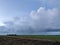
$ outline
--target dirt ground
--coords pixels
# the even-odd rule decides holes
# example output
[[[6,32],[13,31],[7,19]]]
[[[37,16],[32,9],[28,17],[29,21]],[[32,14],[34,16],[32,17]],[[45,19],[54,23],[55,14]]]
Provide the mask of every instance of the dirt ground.
[[[45,39],[37,39],[25,38],[20,38],[8,37],[0,37],[0,45],[60,45],[60,42],[58,41],[49,40]]]

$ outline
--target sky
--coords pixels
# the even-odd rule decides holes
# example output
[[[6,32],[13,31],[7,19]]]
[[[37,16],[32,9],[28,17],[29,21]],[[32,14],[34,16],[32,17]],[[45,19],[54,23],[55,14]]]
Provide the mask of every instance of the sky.
[[[4,34],[2,35],[8,34],[12,34],[27,35],[60,35],[60,0],[0,0],[0,34]]]

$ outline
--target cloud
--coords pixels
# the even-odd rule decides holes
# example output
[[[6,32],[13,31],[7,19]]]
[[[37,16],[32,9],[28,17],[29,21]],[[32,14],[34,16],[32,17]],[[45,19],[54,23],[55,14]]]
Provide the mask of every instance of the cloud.
[[[60,35],[60,32],[56,31],[58,32],[48,32],[44,35]]]
[[[58,10],[57,8],[54,8],[46,10],[45,7],[41,7],[36,11],[32,11],[31,14],[32,20],[33,18],[36,22],[35,26],[37,23],[39,25],[39,29],[41,25],[41,29],[43,26],[44,28],[53,26],[53,24],[56,25],[54,24],[58,24],[54,22],[58,20],[58,13],[59,15]],[[35,23],[35,22],[34,21],[34,23]]]
[[[16,34],[37,34],[38,33],[38,34],[46,34],[46,29],[51,28],[52,29],[54,28],[54,29],[57,29],[59,27],[60,30],[60,26],[58,26],[58,24],[56,23],[60,21],[57,21],[59,16],[59,12],[57,8],[47,9],[45,7],[40,7],[40,8],[34,11],[32,10],[31,13],[29,14],[29,16],[25,16],[23,17],[21,16],[21,17],[14,17],[13,20],[10,20],[10,21],[6,21],[4,23],[5,25],[3,29],[3,30],[0,30],[3,31],[2,33],[8,34],[7,33],[16,33]],[[0,29],[2,29],[0,28]],[[56,21],[57,21],[57,22]],[[60,23],[59,23],[60,24]],[[58,26],[58,27],[57,26]]]

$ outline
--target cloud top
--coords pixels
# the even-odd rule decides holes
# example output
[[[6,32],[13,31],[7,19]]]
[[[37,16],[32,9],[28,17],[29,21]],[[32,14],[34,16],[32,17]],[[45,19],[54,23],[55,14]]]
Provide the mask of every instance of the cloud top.
[[[57,8],[47,9],[45,7],[40,7],[39,9],[36,10],[36,11],[31,11],[31,13],[29,14],[29,16],[25,16],[25,17],[15,17],[15,18],[14,17],[12,21],[6,21],[4,22],[5,26],[2,27],[3,28],[3,31],[2,32],[4,32],[5,31],[5,33],[16,33],[16,34],[34,34],[39,32],[41,33],[42,32],[46,31],[46,29],[48,29],[48,28],[56,28],[57,29],[57,28],[60,28],[60,26],[58,26],[57,21],[58,20],[58,16],[59,16],[58,9]],[[59,22],[59,21],[58,22]],[[59,23],[60,24],[60,23]],[[58,26],[58,27],[57,26]],[[1,28],[1,27],[0,28]]]

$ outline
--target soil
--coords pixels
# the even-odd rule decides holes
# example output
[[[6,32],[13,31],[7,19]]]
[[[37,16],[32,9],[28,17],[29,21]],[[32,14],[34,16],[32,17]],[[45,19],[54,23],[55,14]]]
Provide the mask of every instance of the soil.
[[[2,37],[4,36],[0,37],[0,45],[60,45],[60,41],[49,40],[47,39],[38,39],[26,38],[21,38],[9,37]]]

